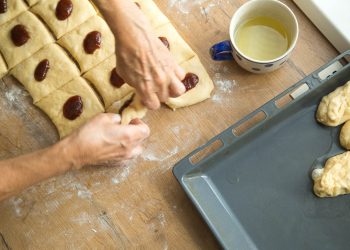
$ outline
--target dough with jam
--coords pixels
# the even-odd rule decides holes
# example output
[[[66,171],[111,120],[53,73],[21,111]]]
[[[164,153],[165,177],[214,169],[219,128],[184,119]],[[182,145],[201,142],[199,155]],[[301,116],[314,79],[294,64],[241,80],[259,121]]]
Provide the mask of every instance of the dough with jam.
[[[159,27],[167,23],[170,23],[169,19],[165,16],[155,3],[151,0],[138,0],[134,2],[137,3],[138,3],[142,12],[148,19],[152,27],[155,28]]]
[[[83,74],[106,59],[110,56],[115,53],[115,38],[106,22],[102,18],[98,16],[94,16],[84,23],[72,31],[66,34],[58,40],[58,43],[69,51],[70,53],[78,63]],[[84,41],[86,37],[89,33],[95,31],[99,31],[102,35],[102,40],[101,47],[92,54],[85,53],[84,45]]]
[[[56,7],[60,0],[45,0],[34,6],[31,11],[41,17],[51,30],[57,38],[61,37],[65,34],[71,31],[97,13],[91,3],[87,0],[71,0],[73,6],[73,10],[71,14],[67,19],[63,20],[59,20],[56,16]]]
[[[116,57],[117,56],[113,55],[107,59],[100,64],[89,71],[82,76],[87,79],[94,87],[101,96],[104,102],[105,108],[107,109],[115,102],[121,99],[133,91],[133,88],[127,84],[124,84],[119,88],[112,85],[110,80],[112,71],[116,68]]]
[[[4,60],[1,55],[0,53],[0,79],[4,77],[7,73],[7,66]]]
[[[334,197],[339,195],[348,194],[350,193],[350,152],[346,152],[339,155],[332,157],[328,159],[323,169],[315,169],[312,174],[312,177],[314,181],[314,192],[317,196],[322,197]]]
[[[7,0],[7,11],[4,13],[0,13],[0,26],[14,18],[20,14],[28,9],[27,5],[22,1],[24,0]]]
[[[121,114],[122,118],[121,123],[123,125],[128,125],[132,120],[137,118],[141,119],[145,117],[147,113],[148,110],[147,109],[142,103],[140,97],[136,94],[131,98],[133,98],[130,104],[123,110]]]
[[[155,29],[155,32],[158,37],[164,37],[168,40],[169,44],[170,51],[175,60],[178,64],[180,64],[190,59],[196,55],[190,47],[182,38],[173,26],[172,24],[168,23]]]
[[[47,114],[55,125],[59,133],[61,139],[68,135],[81,126],[97,114],[105,111],[100,101],[94,91],[84,79],[80,77],[78,77],[55,91],[46,97],[39,101],[36,105]],[[73,96],[77,96],[75,95],[81,96],[83,103],[83,111],[81,115],[74,120],[69,120],[64,116],[63,111],[63,107],[67,100]]]
[[[31,95],[33,99],[34,103],[36,103],[73,79],[79,77],[80,73],[77,67],[74,63],[60,46],[56,44],[50,44],[37,52],[31,57],[19,64],[9,72],[20,82],[21,82]],[[34,73],[39,63],[47,58],[49,62],[50,67],[48,71],[45,79],[41,81],[37,81],[34,76]]]
[[[316,115],[317,120],[321,123],[328,126],[337,126],[349,120],[350,120],[350,81],[344,85],[338,88],[326,96],[323,97],[318,107]]]
[[[9,69],[13,68],[16,65],[32,55],[46,45],[54,42],[52,35],[48,31],[44,25],[35,15],[28,11],[26,11],[9,22],[1,26],[0,31],[0,50],[7,64]],[[11,38],[11,32],[12,28],[19,24],[25,26],[30,36],[29,40],[22,46],[18,47],[14,44]]]
[[[181,67],[187,72],[196,74],[199,78],[199,82],[195,87],[191,89],[181,96],[176,98],[169,98],[168,102],[165,103],[174,110],[196,104],[205,100],[211,97],[211,92],[213,91],[214,87],[213,81],[211,79],[197,56],[196,56],[191,59],[180,64]]]

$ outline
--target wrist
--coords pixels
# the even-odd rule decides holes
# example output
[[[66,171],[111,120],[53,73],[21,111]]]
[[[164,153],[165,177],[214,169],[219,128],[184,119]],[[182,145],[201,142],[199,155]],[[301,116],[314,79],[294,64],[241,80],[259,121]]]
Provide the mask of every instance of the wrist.
[[[69,171],[73,169],[77,169],[81,168],[82,164],[80,160],[78,147],[74,145],[74,141],[72,137],[73,136],[69,136],[59,142],[53,146],[56,156],[59,155],[63,162],[61,172],[65,172]]]

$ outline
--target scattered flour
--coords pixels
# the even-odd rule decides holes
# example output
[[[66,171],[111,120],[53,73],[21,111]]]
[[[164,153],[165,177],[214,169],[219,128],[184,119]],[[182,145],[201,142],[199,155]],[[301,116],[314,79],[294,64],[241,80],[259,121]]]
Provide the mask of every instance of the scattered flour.
[[[189,14],[195,6],[200,6],[205,3],[209,1],[210,0],[169,0],[168,5],[169,8],[176,8],[180,13],[185,14]]]
[[[111,180],[112,184],[119,184],[126,180],[130,174],[130,170],[131,170],[129,166],[121,166],[122,171],[114,176]]]
[[[18,86],[12,84],[12,85],[7,87],[5,90],[5,96],[8,102],[12,104],[13,103],[19,101],[19,97],[24,97],[29,95],[29,93],[23,89]]]

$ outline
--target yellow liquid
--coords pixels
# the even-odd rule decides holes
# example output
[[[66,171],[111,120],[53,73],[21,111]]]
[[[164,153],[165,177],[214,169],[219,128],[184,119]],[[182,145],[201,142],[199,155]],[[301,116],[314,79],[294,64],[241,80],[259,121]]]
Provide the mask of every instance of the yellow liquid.
[[[261,61],[267,61],[278,58],[284,54],[288,49],[290,45],[289,38],[286,29],[283,24],[276,20],[269,17],[265,17],[261,16],[248,20],[239,26],[235,34],[235,42],[240,51],[245,55],[253,59]]]

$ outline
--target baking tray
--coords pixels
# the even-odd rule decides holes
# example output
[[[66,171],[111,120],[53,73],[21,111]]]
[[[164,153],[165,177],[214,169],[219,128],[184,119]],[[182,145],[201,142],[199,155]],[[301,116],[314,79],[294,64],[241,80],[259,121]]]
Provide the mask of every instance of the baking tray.
[[[347,51],[270,101],[193,152],[175,165],[173,172],[187,194],[201,214],[222,246],[226,249],[350,249],[350,195],[321,199],[316,197],[312,191],[313,182],[310,176],[312,170],[318,161],[324,162],[328,156],[339,154],[344,151],[339,145],[338,138],[340,127],[330,128],[317,123],[315,119],[315,112],[322,97],[350,80],[350,65],[344,60],[350,55],[350,51]],[[259,114],[264,114],[265,119],[255,124],[238,136],[233,132],[247,126]],[[201,154],[218,142],[222,144],[220,148],[194,164],[193,159],[200,159]],[[278,103],[288,97],[293,97],[291,101],[282,107]]]

